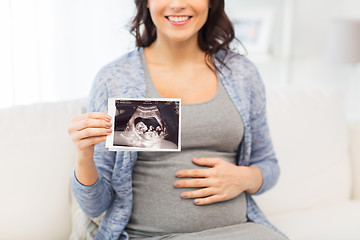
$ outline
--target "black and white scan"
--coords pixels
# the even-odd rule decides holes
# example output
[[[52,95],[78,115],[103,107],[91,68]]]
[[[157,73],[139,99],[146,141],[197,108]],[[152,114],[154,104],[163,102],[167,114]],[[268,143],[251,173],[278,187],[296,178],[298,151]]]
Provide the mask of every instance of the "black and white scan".
[[[132,148],[137,151],[141,150],[146,151],[155,151],[159,150],[164,151],[178,151],[180,148],[180,102],[167,100],[166,101],[152,100],[129,100],[119,99],[114,101],[115,109],[113,139],[110,148],[119,148],[124,147],[128,150]]]

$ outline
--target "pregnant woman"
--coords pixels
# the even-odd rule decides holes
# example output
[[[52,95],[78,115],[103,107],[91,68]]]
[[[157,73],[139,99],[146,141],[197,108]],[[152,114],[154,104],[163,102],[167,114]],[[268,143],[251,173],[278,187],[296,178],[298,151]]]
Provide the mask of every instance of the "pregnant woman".
[[[106,65],[97,75],[89,97],[88,113],[73,118],[69,131],[77,150],[77,159],[72,185],[72,192],[82,210],[89,218],[103,216],[95,230],[84,234],[95,239],[140,239],[144,240],[173,239],[177,240],[204,239],[228,240],[243,239],[251,240],[262,239],[287,239],[275,227],[270,224],[252,199],[252,194],[261,194],[275,185],[279,175],[279,168],[272,145],[266,118],[264,86],[255,66],[245,57],[230,50],[230,44],[234,39],[234,29],[224,10],[224,0],[135,0],[137,12],[132,22],[131,30],[136,38],[137,49]],[[107,114],[107,98],[182,98],[181,152],[110,152],[105,147],[104,141],[111,132],[110,118]]]

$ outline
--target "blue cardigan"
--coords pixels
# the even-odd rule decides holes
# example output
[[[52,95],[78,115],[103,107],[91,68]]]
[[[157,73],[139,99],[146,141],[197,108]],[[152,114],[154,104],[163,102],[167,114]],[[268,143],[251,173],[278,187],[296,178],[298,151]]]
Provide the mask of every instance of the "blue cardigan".
[[[243,121],[244,127],[244,137],[239,147],[238,159],[236,161],[238,165],[249,166],[256,166],[261,169],[263,176],[263,184],[256,194],[260,194],[270,189],[276,184],[280,171],[272,145],[266,117],[266,106],[264,85],[255,66],[244,56],[229,52],[225,58],[226,66],[222,66],[217,59],[224,57],[224,51],[215,55],[215,64],[220,71],[220,78],[228,94],[235,105]],[[72,181],[72,193],[85,213],[91,217],[96,217],[106,211],[106,215],[102,220],[94,239],[128,239],[128,235],[124,230],[130,217],[132,209],[132,170],[137,158],[137,152],[111,152],[106,149],[104,142],[96,145],[95,149],[94,158],[99,175],[97,182],[91,186],[85,186],[78,182],[74,174]],[[107,98],[123,97],[136,98],[145,98],[146,88],[144,70],[140,61],[140,51],[144,50],[139,48],[123,56],[107,65],[100,70],[93,84],[88,103],[88,112],[107,112]],[[277,231],[275,227],[270,224],[249,194],[247,194],[247,216],[249,221],[264,225]]]

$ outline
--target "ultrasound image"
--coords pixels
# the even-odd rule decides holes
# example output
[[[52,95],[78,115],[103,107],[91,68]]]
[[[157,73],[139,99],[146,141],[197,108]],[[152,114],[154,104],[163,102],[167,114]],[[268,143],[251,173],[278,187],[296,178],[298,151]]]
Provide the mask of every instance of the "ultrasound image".
[[[167,148],[174,149],[178,148],[179,126],[179,106],[177,102],[169,101],[156,101],[152,102],[146,101],[133,101],[115,100],[116,108],[114,141],[113,146],[120,146],[136,147],[149,148]]]

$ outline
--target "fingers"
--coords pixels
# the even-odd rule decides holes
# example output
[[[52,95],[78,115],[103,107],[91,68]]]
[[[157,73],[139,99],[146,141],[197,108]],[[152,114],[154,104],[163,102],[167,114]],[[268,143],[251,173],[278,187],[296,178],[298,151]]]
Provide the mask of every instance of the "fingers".
[[[89,113],[83,114],[73,117],[72,122],[68,130],[68,131],[71,136],[72,140],[75,144],[79,150],[85,150],[91,148],[96,144],[100,142],[105,141],[107,136],[111,134],[112,131],[111,126],[112,126],[111,122],[111,116],[104,113],[98,112]]]
[[[197,165],[210,167],[209,168],[195,169],[187,169],[181,170],[176,173],[176,176],[180,178],[188,178],[175,181],[173,185],[177,188],[197,188],[196,190],[181,193],[181,197],[187,199],[195,199],[194,202],[197,205],[205,205],[229,200],[237,196],[246,189],[244,186],[244,180],[238,177],[243,174],[239,174],[239,170],[238,166],[218,158],[194,158],[193,161]]]
[[[205,179],[191,179],[193,180],[188,180],[176,181],[174,184],[175,187],[180,188],[185,187],[189,188],[193,188],[202,187],[201,189],[193,191],[185,192],[181,193],[181,198],[186,199],[195,199],[194,202],[197,205],[204,205],[222,201],[224,201],[222,197],[219,196],[217,191],[216,188],[210,187],[209,180]]]
[[[106,136],[100,136],[96,137],[93,137],[84,139],[81,141],[76,142],[76,147],[80,150],[85,150],[91,148],[93,148],[95,144],[102,142],[106,140]]]
[[[174,187],[179,188],[194,188],[207,187],[212,184],[212,180],[208,179],[190,179],[186,180],[179,180],[174,182]]]
[[[112,131],[111,127],[111,123],[107,122],[103,120],[97,120],[91,119],[93,120],[86,120],[74,123],[68,130],[73,142],[92,137],[97,137],[110,135]]]
[[[69,133],[72,131],[78,131],[87,128],[110,128],[111,126],[111,122],[110,124],[111,117],[104,113],[86,113],[88,114],[84,114],[77,116],[76,116],[72,119],[72,123],[70,127],[69,128]]]
[[[193,162],[198,165],[203,166],[213,167],[223,161],[222,159],[218,158],[193,158]]]
[[[226,198],[220,195],[213,195],[205,198],[195,199],[194,202],[196,205],[207,205],[219,202],[222,202],[227,200]]]
[[[222,202],[228,200],[228,199],[225,194],[219,194],[216,190],[215,188],[204,188],[199,190],[188,192],[183,192],[181,195],[182,198],[187,199],[194,199],[194,203],[197,205],[205,205],[212,204],[218,202]]]
[[[185,170],[181,170],[177,172],[176,171],[176,176],[182,178],[194,178],[209,177],[211,173],[210,173],[209,169],[183,169]]]
[[[176,172],[176,176],[179,177],[183,178],[187,177],[191,178],[208,177],[212,176],[213,174],[213,170],[211,169],[186,169]],[[198,165],[203,166],[214,167],[219,164],[225,161],[219,158],[193,158],[193,162]]]
[[[74,122],[70,127],[69,130],[72,131],[80,131],[86,129],[97,128],[110,129],[112,125],[111,123],[106,121],[107,120],[93,119],[86,119],[78,122]]]
[[[69,128],[68,127],[68,131],[70,135],[77,131],[79,131],[90,128],[102,128],[107,129],[111,128],[112,125],[110,121],[111,117],[108,115],[104,113],[99,113],[95,112],[93,113],[89,113],[83,114],[73,117],[72,122]]]
[[[195,190],[197,191],[183,192],[181,195],[182,198],[187,199],[202,198],[210,196],[215,194],[215,190],[212,188],[202,188],[204,189]]]
[[[86,128],[84,129],[79,131],[75,131],[71,136],[73,141],[76,141],[92,137],[105,137],[111,134],[112,130],[111,128]]]
[[[72,122],[77,122],[88,119],[107,119],[105,120],[109,121],[111,120],[111,116],[106,114],[107,113],[97,112],[90,112],[92,113],[87,113],[83,114],[73,117]]]

